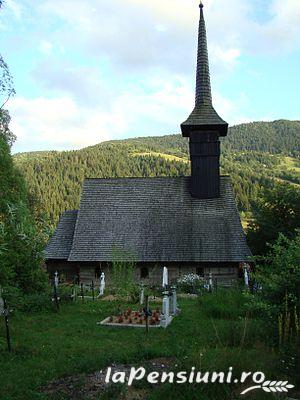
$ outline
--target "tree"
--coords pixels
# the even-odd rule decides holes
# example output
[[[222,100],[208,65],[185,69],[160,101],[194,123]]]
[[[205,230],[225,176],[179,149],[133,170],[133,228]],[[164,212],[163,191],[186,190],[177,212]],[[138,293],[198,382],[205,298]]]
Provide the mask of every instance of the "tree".
[[[9,98],[15,94],[15,90],[14,88],[12,75],[11,75],[7,64],[4,60],[1,54],[0,55],[0,99],[4,99],[0,101],[0,110],[2,109],[9,99]],[[0,0],[0,11],[4,2],[3,0]]]
[[[300,230],[297,229],[295,233],[295,239],[290,239],[280,233],[278,238],[273,245],[269,245],[269,251],[267,257],[267,262],[260,266],[256,266],[256,277],[263,287],[262,294],[263,299],[271,305],[282,307],[284,304],[287,295],[290,303],[298,308],[300,300]]]
[[[0,132],[0,256],[1,260],[0,277],[0,284],[17,286],[26,292],[32,292],[43,288],[46,281],[46,275],[42,269],[43,257],[43,250],[45,243],[43,231],[38,229],[36,223],[29,206],[29,199],[27,189],[23,178],[18,169],[15,168],[10,152],[10,148],[4,135]]]
[[[11,146],[15,139],[15,137],[9,128],[10,117],[8,111],[2,109],[2,107],[15,92],[13,88],[12,79],[7,65],[0,54],[0,96],[4,95],[6,99],[0,109],[0,256],[1,260],[0,277],[0,285],[12,285],[17,286],[25,292],[31,292],[42,289],[46,282],[46,273],[42,270],[44,239],[43,231],[38,229],[30,207],[28,192],[23,178],[20,172],[14,165],[10,150]],[[3,2],[0,1],[0,8]]]
[[[293,185],[286,183],[288,184],[277,184],[272,188],[264,189],[261,197],[253,209],[254,220],[249,225],[247,237],[254,254],[261,255],[265,254],[268,250],[268,243],[273,244],[276,240],[281,232],[283,234],[288,238],[293,239],[296,234],[296,229],[300,227],[300,192],[298,188]]]
[[[3,137],[10,147],[12,146],[16,139],[16,136],[11,132],[9,128],[9,124],[11,119],[9,114],[7,110],[0,109],[0,135]]]
[[[9,99],[9,98],[15,94],[15,90],[13,86],[13,80],[9,70],[8,66],[1,55],[0,56],[0,95],[3,100],[0,105],[0,109],[2,109]]]
[[[279,345],[297,346],[297,339],[299,332],[300,281],[300,230],[296,229],[295,238],[290,240],[281,233],[273,245],[269,245],[269,251],[266,257],[262,258],[256,268],[255,279],[261,289],[253,295],[249,295],[249,309],[266,322],[270,327],[270,339],[273,331]]]

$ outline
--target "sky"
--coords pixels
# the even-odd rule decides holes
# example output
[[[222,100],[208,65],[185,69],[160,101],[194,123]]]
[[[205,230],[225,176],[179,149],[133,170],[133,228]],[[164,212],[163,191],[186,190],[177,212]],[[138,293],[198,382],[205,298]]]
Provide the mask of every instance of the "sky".
[[[0,52],[7,63],[14,78],[16,94],[6,105],[12,117],[10,128],[18,136],[12,152],[78,149],[107,140],[143,136],[167,135],[180,132],[180,125],[194,108],[195,72],[199,10],[197,0],[6,0],[0,12]],[[300,0],[203,0],[207,31],[214,109],[231,125],[259,120],[299,119],[300,87]]]

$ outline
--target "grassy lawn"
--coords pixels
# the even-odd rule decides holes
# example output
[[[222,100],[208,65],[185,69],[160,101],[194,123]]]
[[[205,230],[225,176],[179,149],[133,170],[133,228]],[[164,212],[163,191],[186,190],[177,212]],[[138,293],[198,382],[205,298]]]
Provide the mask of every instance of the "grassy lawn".
[[[116,308],[115,302],[97,301],[78,302],[62,306],[59,313],[47,312],[29,315],[17,313],[11,318],[11,330],[14,350],[12,354],[7,353],[5,345],[5,333],[3,321],[0,326],[0,398],[5,400],[66,399],[61,393],[51,397],[42,392],[41,387],[56,378],[82,373],[90,373],[109,366],[113,362],[141,366],[148,360],[163,357],[172,357],[181,369],[189,371],[193,366],[204,371],[227,371],[231,365],[238,376],[241,371],[263,371],[268,379],[284,380],[283,372],[279,370],[277,352],[266,345],[267,333],[261,323],[255,320],[250,320],[243,315],[241,300],[227,296],[221,304],[209,295],[199,299],[180,299],[181,313],[166,330],[153,328],[148,334],[142,329],[111,328],[97,325],[97,322],[112,314]],[[187,385],[165,384],[149,388],[145,382],[145,398],[154,399],[229,399],[240,398],[234,394],[240,392],[241,387],[224,385]],[[119,398],[119,392],[125,393],[122,388],[110,388],[103,398]],[[243,398],[257,399],[272,398],[272,394],[256,392]],[[89,397],[75,397],[79,399]]]

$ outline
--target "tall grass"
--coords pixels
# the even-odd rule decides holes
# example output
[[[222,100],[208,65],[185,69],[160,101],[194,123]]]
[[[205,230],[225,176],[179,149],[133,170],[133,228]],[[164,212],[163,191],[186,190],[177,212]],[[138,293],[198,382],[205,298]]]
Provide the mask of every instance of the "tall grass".
[[[223,319],[235,319],[238,317],[245,317],[247,313],[246,306],[247,300],[245,296],[240,290],[236,289],[219,289],[217,292],[204,294],[198,298],[198,301],[200,312],[212,318]]]

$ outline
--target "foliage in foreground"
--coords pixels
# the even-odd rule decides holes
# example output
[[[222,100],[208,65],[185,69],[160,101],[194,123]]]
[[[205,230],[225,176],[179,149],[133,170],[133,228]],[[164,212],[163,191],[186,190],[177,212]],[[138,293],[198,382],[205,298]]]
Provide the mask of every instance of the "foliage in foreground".
[[[297,230],[295,239],[289,239],[281,234],[275,244],[270,247],[270,251],[262,264],[257,266],[255,278],[261,287],[260,291],[250,298],[252,311],[256,312],[261,317],[270,322],[270,326],[275,327],[277,341],[280,343],[284,340],[296,344],[299,339],[299,317],[298,313],[300,308],[300,231]]]
[[[254,208],[253,213],[253,220],[250,224],[248,230],[247,235],[249,243],[253,250],[254,254],[265,254],[268,250],[268,244],[273,244],[281,233],[290,238],[294,238],[296,235],[296,229],[300,227],[300,190],[288,184],[277,184],[272,188],[265,188],[263,191],[260,199]]]
[[[43,260],[42,253],[45,241],[44,229],[39,230],[34,219],[26,186],[24,180],[19,171],[15,167],[10,152],[9,140],[13,138],[9,133],[8,125],[9,121],[8,114],[0,109],[0,119],[1,123],[0,138],[0,255],[1,259],[0,278],[0,285],[4,286],[9,285],[17,286],[26,292],[33,292],[44,288],[46,281],[46,275],[41,266]]]

